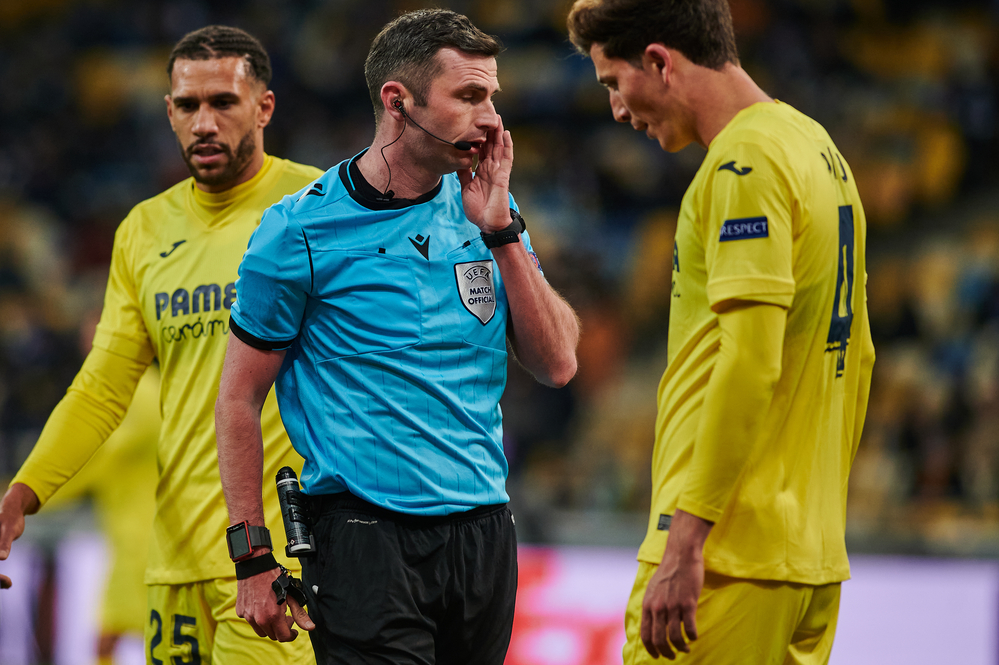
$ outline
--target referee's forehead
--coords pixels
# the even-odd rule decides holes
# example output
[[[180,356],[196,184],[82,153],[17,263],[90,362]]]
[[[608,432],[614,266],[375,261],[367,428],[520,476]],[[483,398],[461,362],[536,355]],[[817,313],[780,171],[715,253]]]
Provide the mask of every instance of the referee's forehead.
[[[490,96],[500,90],[498,79],[498,65],[495,57],[470,54],[451,48],[443,48],[437,54],[441,67],[441,73],[434,79],[434,84],[445,89],[467,89],[480,91]]]

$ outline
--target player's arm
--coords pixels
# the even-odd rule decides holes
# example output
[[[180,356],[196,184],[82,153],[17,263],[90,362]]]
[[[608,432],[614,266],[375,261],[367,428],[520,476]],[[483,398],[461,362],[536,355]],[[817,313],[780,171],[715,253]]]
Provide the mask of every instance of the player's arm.
[[[503,278],[510,310],[509,338],[515,354],[522,365],[544,384],[555,387],[563,387],[575,374],[577,365],[575,352],[579,336],[578,320],[573,310],[548,284],[532,260],[522,242],[514,242],[492,249],[493,257]],[[467,217],[485,233],[502,230],[510,224],[509,179],[513,161],[513,143],[509,132],[505,131],[501,119],[498,128],[490,132],[479,158],[479,163],[473,175],[469,169],[457,171],[462,187],[463,204]]]
[[[136,386],[148,363],[95,347],[91,351],[66,394],[52,412],[35,446],[0,503],[0,561],[7,558],[13,541],[23,533],[25,516],[34,513],[67,481],[80,470],[122,421],[132,399]]]
[[[717,360],[707,386],[701,418],[686,484],[671,523],[663,560],[650,582],[643,604],[641,639],[652,656],[673,657],[673,650],[690,651],[681,634],[681,624],[689,639],[696,639],[696,606],[703,582],[703,547],[714,523],[720,517],[747,460],[758,440],[780,374],[786,310],[778,305],[730,300],[718,307],[721,342]]]
[[[870,328],[865,294],[862,310],[861,331],[860,366],[860,373],[857,388],[854,428],[854,435],[852,440],[851,465],[859,447],[866,417],[870,393],[871,381],[875,359],[875,350]]]

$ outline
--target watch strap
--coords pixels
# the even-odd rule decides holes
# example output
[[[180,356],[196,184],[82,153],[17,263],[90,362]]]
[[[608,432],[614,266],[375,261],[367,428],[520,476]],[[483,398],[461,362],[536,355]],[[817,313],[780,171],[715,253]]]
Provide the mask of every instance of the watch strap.
[[[236,576],[237,580],[242,580],[273,569],[281,567],[271,552],[263,555],[235,562]]]
[[[255,526],[247,525],[246,529],[249,536],[250,547],[254,550],[264,547],[272,548],[272,543],[269,531],[265,526]]]
[[[522,216],[515,210],[511,208],[510,213],[512,221],[507,227],[498,231],[490,233],[480,233],[486,247],[492,249],[504,245],[519,241],[519,237],[522,232],[526,230],[526,224]]]

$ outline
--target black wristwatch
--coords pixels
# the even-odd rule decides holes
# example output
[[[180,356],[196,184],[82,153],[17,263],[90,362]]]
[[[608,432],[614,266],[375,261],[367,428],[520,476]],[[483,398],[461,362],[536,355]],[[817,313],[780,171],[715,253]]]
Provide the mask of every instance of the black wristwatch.
[[[227,527],[225,536],[230,557],[235,563],[250,558],[255,550],[272,547],[270,535],[268,529],[262,526],[251,526],[246,521]]]
[[[492,249],[504,245],[519,241],[519,237],[522,232],[526,230],[526,224],[522,216],[515,210],[511,208],[510,213],[512,221],[510,225],[501,230],[490,233],[480,233],[487,248]]]

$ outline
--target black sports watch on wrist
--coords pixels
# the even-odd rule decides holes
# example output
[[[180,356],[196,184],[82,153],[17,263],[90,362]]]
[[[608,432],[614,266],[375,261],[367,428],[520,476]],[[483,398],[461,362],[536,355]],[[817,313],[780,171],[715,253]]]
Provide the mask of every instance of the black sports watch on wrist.
[[[269,531],[265,526],[251,526],[248,522],[244,521],[227,528],[225,536],[230,558],[235,562],[242,561],[250,557],[255,550],[272,547]]]
[[[522,216],[515,210],[511,208],[510,213],[512,221],[507,227],[498,231],[490,233],[480,233],[487,248],[492,249],[504,245],[519,241],[519,237],[522,232],[526,230],[526,224]]]

